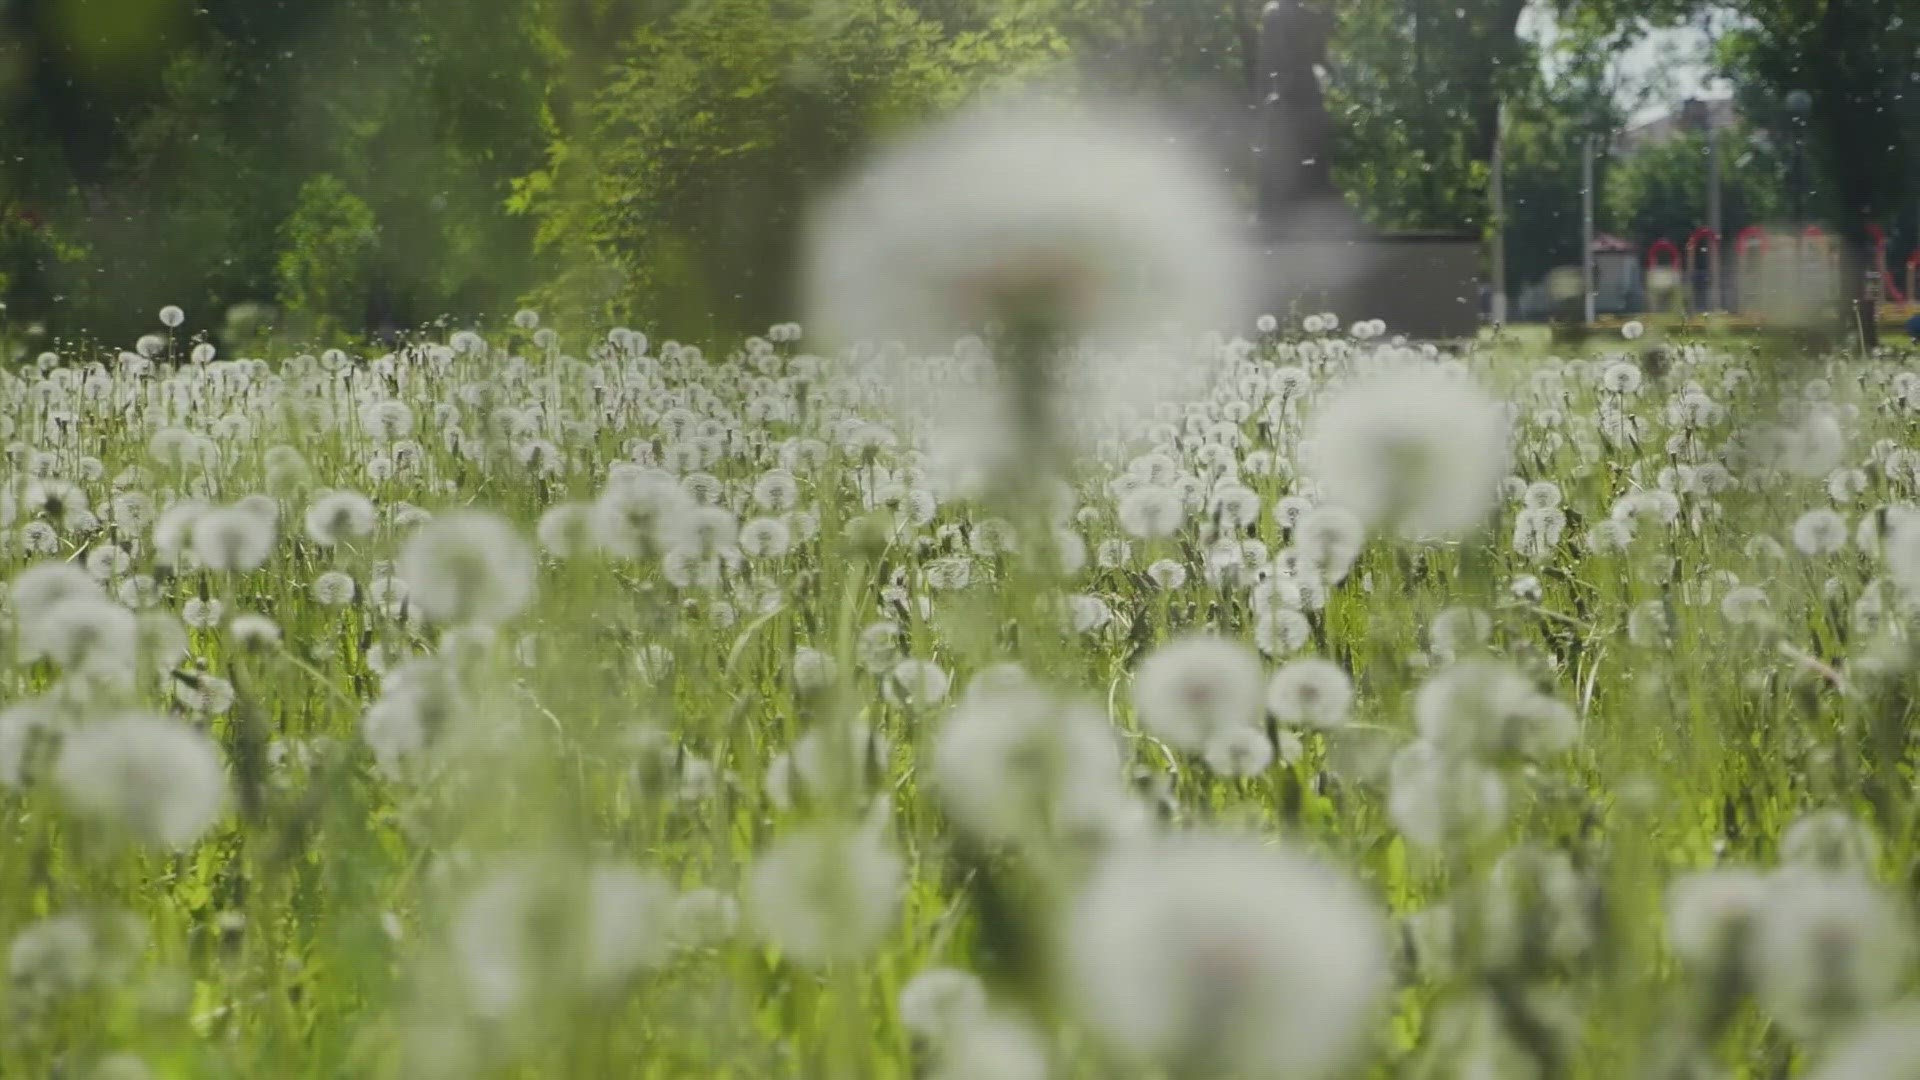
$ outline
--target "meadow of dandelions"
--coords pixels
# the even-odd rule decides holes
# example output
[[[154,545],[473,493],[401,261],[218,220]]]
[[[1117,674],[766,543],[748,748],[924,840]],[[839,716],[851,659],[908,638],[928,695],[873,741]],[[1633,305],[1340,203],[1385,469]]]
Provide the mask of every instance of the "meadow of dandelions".
[[[1912,893],[1920,868],[1910,720],[1920,599],[1920,374],[1893,357],[1768,359],[1674,341],[1558,357],[1408,343],[1377,322],[1260,316],[1201,329],[1193,293],[1220,319],[1232,253],[1203,183],[1130,127],[1029,115],[1011,130],[975,117],[894,152],[819,237],[821,329],[790,322],[711,351],[631,330],[545,326],[537,313],[380,353],[226,357],[176,308],[127,352],[46,356],[0,376],[0,649],[0,1076],[1247,1078],[1908,1078],[1920,1071]],[[1164,198],[1179,227],[1122,212]],[[1093,393],[1102,371],[1138,381]]]

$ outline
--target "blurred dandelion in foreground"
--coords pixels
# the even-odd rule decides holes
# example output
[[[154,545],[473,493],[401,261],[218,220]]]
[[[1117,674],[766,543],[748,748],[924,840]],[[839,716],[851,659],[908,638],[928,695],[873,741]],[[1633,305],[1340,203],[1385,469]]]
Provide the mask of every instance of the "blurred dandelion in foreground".
[[[823,825],[788,834],[760,855],[753,866],[748,887],[748,915],[760,934],[797,963],[818,968],[838,960],[856,960],[876,948],[893,925],[905,872],[904,864],[874,828]]]
[[[611,863],[581,868],[549,865],[537,857],[510,862],[493,870],[458,906],[451,926],[451,952],[471,1009],[484,1017],[505,1017],[536,1002],[572,992],[605,993],[616,989],[634,975],[664,963],[672,944],[665,925],[674,897],[664,878],[651,871]]]
[[[915,1036],[930,1041],[943,1040],[952,1032],[986,1013],[988,1005],[986,993],[978,978],[969,972],[949,967],[937,967],[922,970],[901,989],[897,1004],[902,1024]]]
[[[1121,416],[1154,403],[1168,387],[1199,375],[1187,348],[1157,344],[1170,327],[1192,335],[1242,321],[1246,283],[1232,202],[1207,175],[1146,121],[1089,106],[1075,111],[1037,99],[1016,99],[975,108],[886,152],[824,208],[814,222],[809,283],[813,321],[849,340],[905,342],[912,355],[878,361],[906,407],[932,413],[939,455],[960,466],[1034,468],[1036,452],[1051,453],[1076,418]],[[994,333],[993,344],[935,360],[926,355],[953,350],[957,338],[976,332]]]
[[[1309,471],[1329,503],[1349,509],[1368,524],[1394,523],[1408,537],[1463,534],[1482,523],[1494,504],[1508,461],[1508,422],[1500,403],[1473,387],[1424,369],[1409,367],[1382,373],[1337,395],[1317,411],[1311,424]]]
[[[1920,1072],[1920,1003],[1909,1003],[1896,1006],[1848,1030],[1824,1058],[1808,1075],[1814,1080],[1900,1080]]]
[[[940,728],[931,752],[931,782],[955,824],[983,842],[1038,847],[1050,841],[1097,840],[1138,832],[1146,823],[1146,814],[1123,784],[1123,759],[1112,725],[1098,707],[1021,682],[1008,686],[981,686],[977,680]]]
[[[1141,727],[1178,748],[1201,752],[1216,735],[1241,728],[1257,728],[1262,718],[1264,689],[1261,664],[1251,650],[1233,641],[1205,634],[1192,634],[1161,645],[1141,663],[1135,675],[1134,700]]]
[[[6,949],[6,982],[13,1019],[22,1020],[41,1010],[89,989],[114,986],[123,982],[147,944],[145,928],[136,916],[113,909],[63,912],[22,927]]]
[[[157,716],[129,714],[86,724],[65,736],[55,767],[55,782],[71,807],[80,814],[118,828],[137,840],[176,851],[190,846],[218,820],[227,800],[227,780],[217,747],[205,734],[183,722]]]
[[[487,512],[463,511],[442,515],[421,528],[402,549],[399,561],[400,575],[408,584],[410,600],[435,622],[498,625],[516,616],[531,600],[534,594],[536,563],[532,548],[506,519]]]
[[[1329,1075],[1349,1064],[1391,981],[1384,921],[1374,902],[1347,875],[1284,847],[1225,837],[1193,836],[1149,842],[1114,854],[1093,874],[1062,927],[1064,976],[1083,1020],[1104,1040],[1130,1059],[1177,1067],[1176,1075],[1310,1078]]]

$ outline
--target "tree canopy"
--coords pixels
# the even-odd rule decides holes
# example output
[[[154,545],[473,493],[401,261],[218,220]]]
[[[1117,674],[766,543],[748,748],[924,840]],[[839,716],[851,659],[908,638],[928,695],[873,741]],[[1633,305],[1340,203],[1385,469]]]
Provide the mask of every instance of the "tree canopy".
[[[1080,81],[1192,103],[1248,102],[1257,78],[1258,0],[118,0],[0,0],[0,288],[14,320],[116,336],[144,327],[161,304],[182,303],[210,325],[235,303],[274,304],[287,325],[315,335],[377,331],[498,313],[528,299],[596,313],[738,328],[793,313],[787,273],[808,199],[876,139],[997,83],[1070,69]],[[1553,0],[1558,39],[1545,47],[1521,31],[1527,0],[1356,0],[1327,7],[1338,19],[1319,78],[1337,129],[1336,178],[1365,217],[1387,228],[1487,229],[1487,172],[1503,105],[1508,141],[1510,250],[1515,280],[1576,254],[1579,140],[1624,121],[1610,63],[1647,26],[1718,13],[1718,65],[1734,79],[1754,134],[1811,131],[1813,211],[1854,232],[1869,217],[1916,232],[1909,200],[1920,149],[1914,75],[1920,25],[1900,0]],[[1677,232],[1704,199],[1696,140],[1623,162],[1603,211],[1609,225],[1637,235]],[[1732,154],[1731,215],[1777,213],[1762,191],[1781,166],[1776,153]],[[1811,98],[1805,115],[1784,111],[1795,88]]]

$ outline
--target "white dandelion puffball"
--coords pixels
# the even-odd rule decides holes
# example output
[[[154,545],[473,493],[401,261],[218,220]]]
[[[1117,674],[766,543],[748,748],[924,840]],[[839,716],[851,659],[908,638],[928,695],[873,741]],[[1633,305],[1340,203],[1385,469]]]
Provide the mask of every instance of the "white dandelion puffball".
[[[1414,697],[1415,723],[1423,739],[1446,751],[1492,757],[1513,754],[1538,760],[1566,750],[1579,738],[1579,722],[1571,707],[1541,691],[1521,669],[1504,661],[1467,658],[1441,670],[1419,688]]]
[[[1217,733],[1235,728],[1259,726],[1263,709],[1263,670],[1257,655],[1242,644],[1210,635],[1194,634],[1165,643],[1142,661],[1135,675],[1133,698],[1141,726],[1170,745],[1192,752],[1202,752]]]
[[[1880,860],[1880,845],[1871,828],[1860,820],[1841,810],[1828,809],[1810,812],[1795,820],[1779,837],[1779,859],[1784,864],[1832,870],[1851,870],[1871,875]]]
[[[1327,502],[1349,509],[1369,525],[1393,524],[1409,537],[1463,534],[1484,522],[1496,500],[1500,481],[1508,472],[1508,423],[1505,408],[1483,392],[1420,368],[1395,368],[1334,395],[1312,418],[1307,469]]]
[[[1920,1003],[1909,1003],[1896,1006],[1847,1030],[1839,1041],[1829,1049],[1816,1068],[1807,1074],[1811,1080],[1905,1080],[1920,1071]]]
[[[905,874],[904,862],[873,830],[826,825],[787,834],[756,858],[749,877],[747,900],[748,917],[761,936],[802,966],[821,967],[838,960],[855,960],[876,948],[892,927]]]
[[[22,633],[19,644],[22,660],[47,659],[67,673],[118,683],[132,684],[138,660],[139,627],[134,612],[112,601],[95,598],[78,598],[57,603],[33,624],[30,633]]]
[[[1018,1013],[1002,1011],[988,1011],[967,1019],[947,1035],[945,1043],[936,1047],[937,1069],[927,1074],[929,1080],[1046,1080],[1049,1075],[1048,1041],[1034,1023]]]
[[[1354,695],[1351,680],[1343,668],[1331,661],[1318,658],[1302,658],[1288,663],[1275,672],[1267,684],[1266,701],[1268,710],[1279,723],[1291,726],[1328,730],[1344,726]]]
[[[825,206],[812,224],[808,303],[817,324],[847,340],[906,342],[907,352],[874,362],[897,410],[929,424],[933,450],[945,473],[1021,475],[1089,420],[1138,416],[1157,402],[1204,383],[1213,358],[1194,349],[1199,333],[1244,321],[1247,274],[1234,203],[1205,172],[1144,121],[1087,109],[1069,113],[1036,98],[980,105],[887,151]],[[934,354],[949,351],[963,335],[997,330],[992,346],[975,340],[961,363]]]
[[[979,979],[970,972],[950,967],[934,967],[920,971],[899,992],[897,1005],[902,1025],[915,1035],[928,1040],[941,1040],[965,1023],[985,1014],[989,1005],[986,992]]]
[[[1389,816],[1410,844],[1432,851],[1487,838],[1503,827],[1507,821],[1509,800],[1505,783],[1497,771],[1468,756],[1449,753],[1425,741],[1414,741],[1393,754],[1389,768]]]
[[[981,686],[977,679],[937,732],[930,759],[931,784],[955,824],[980,840],[996,844],[1042,843],[1052,839],[1110,835],[1131,827],[1138,811],[1126,786],[1120,745],[1110,721],[1097,706],[1029,685]]]
[[[159,716],[126,714],[86,724],[70,732],[62,742],[53,777],[60,792],[76,813],[116,826],[139,841],[175,850],[190,846],[217,821],[227,801],[227,779],[218,749],[206,735],[188,724]]]
[[[506,519],[485,511],[460,511],[439,515],[414,534],[402,549],[398,564],[400,577],[407,582],[409,600],[431,620],[446,624],[476,623],[494,626],[512,619],[529,603],[534,595],[536,563],[532,548]]]
[[[816,323],[856,339],[908,337],[939,347],[1010,316],[1010,308],[1041,299],[1061,308],[1056,324],[1064,331],[1130,339],[1176,323],[1196,333],[1242,322],[1244,282],[1233,201],[1198,163],[1170,150],[1167,138],[1141,119],[1090,111],[1070,112],[1042,100],[1019,98],[976,107],[889,150],[824,208],[814,224],[809,280]]]
[[[1376,903],[1348,876],[1301,853],[1248,840],[1200,835],[1152,841],[1122,849],[1100,864],[1061,924],[1063,974],[1083,1021],[1115,1049],[1140,1062],[1178,1066],[1194,1075],[1282,1076],[1295,1080],[1326,1076],[1350,1063],[1391,981],[1386,923]]]
[[[23,650],[28,650],[36,626],[53,608],[69,600],[103,598],[101,586],[82,568],[66,562],[43,562],[27,567],[12,578],[5,593],[0,595],[15,616],[16,628]]]
[[[1754,957],[1760,999],[1769,1014],[1795,1035],[1809,1037],[1855,1019],[1896,999],[1905,981],[1916,944],[1904,906],[1861,874],[1794,868],[1774,872],[1758,923]]]
[[[1250,727],[1240,727],[1222,730],[1210,738],[1201,757],[1211,771],[1224,777],[1250,777],[1264,772],[1272,763],[1276,754],[1276,746],[1265,731]]]
[[[208,570],[243,572],[259,568],[272,553],[275,539],[275,523],[239,505],[206,510],[194,519],[191,534],[191,552]]]
[[[1724,969],[1726,964],[1742,962],[1770,889],[1765,875],[1757,871],[1739,869],[1719,869],[1693,872],[1675,879],[1666,890],[1667,938],[1676,956],[1698,973],[1709,974]]]
[[[740,917],[738,902],[731,896],[712,888],[697,888],[679,895],[674,901],[670,921],[675,943],[684,947],[696,948],[717,945],[732,938],[737,931]]]
[[[317,497],[308,508],[304,518],[305,528],[309,538],[318,545],[329,548],[369,535],[377,525],[377,512],[372,502],[360,494],[349,491],[329,491]]]
[[[1122,529],[1133,537],[1144,539],[1157,539],[1167,537],[1177,532],[1187,517],[1185,503],[1178,491],[1171,488],[1149,485],[1135,489],[1122,498],[1118,505],[1118,516]]]
[[[502,1017],[526,1007],[535,996],[576,991],[603,992],[617,988],[636,973],[659,966],[666,958],[673,942],[666,925],[675,896],[660,874],[612,863],[588,867],[553,866],[536,856],[515,859],[491,871],[457,908],[451,928],[453,956],[470,1004],[481,1016]]]

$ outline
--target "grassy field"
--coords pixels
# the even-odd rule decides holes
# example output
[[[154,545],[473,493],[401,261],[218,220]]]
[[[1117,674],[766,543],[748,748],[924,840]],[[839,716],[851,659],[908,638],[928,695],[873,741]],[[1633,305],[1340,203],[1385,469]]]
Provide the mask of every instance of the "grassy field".
[[[1658,364],[1618,337],[1565,361],[1536,341],[1439,356],[1360,328],[1286,326],[1195,346],[1186,396],[1073,432],[1057,480],[957,469],[873,352],[813,351],[795,326],[709,352],[632,333],[551,332],[528,312],[515,325],[371,356],[223,357],[162,334],[117,357],[54,357],[0,376],[0,575],[8,580],[0,688],[0,1077],[243,1077],[1896,1077],[1920,1058],[1898,1002],[1908,983],[1916,840],[1909,625],[1920,574],[1918,376],[1905,360],[1807,356],[1767,364],[1743,349],[1669,341]]]

